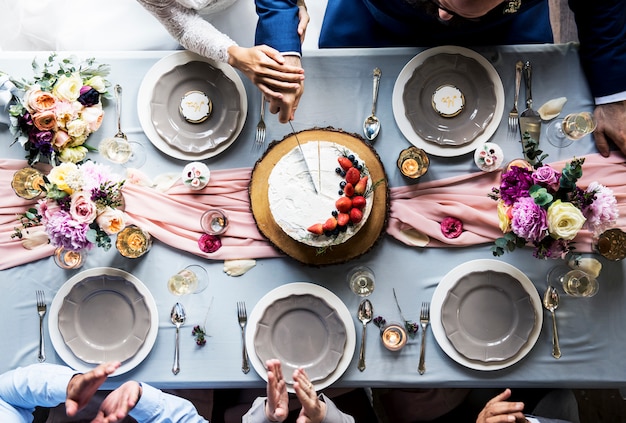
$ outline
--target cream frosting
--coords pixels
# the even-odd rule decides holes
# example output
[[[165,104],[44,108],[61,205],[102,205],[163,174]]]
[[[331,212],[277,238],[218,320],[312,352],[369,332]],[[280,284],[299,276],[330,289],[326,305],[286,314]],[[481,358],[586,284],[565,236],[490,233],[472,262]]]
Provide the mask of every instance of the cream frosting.
[[[340,196],[340,184],[344,177],[336,173],[335,169],[339,166],[337,159],[345,153],[352,154],[364,167],[363,173],[367,173],[365,165],[357,155],[341,145],[326,141],[312,141],[302,144],[303,155],[297,146],[281,158],[274,167],[268,179],[268,196],[270,210],[275,221],[291,238],[308,245],[318,247],[324,247],[341,244],[354,236],[365,223],[371,211],[373,197],[373,193],[367,197],[366,206],[363,210],[363,219],[357,224],[349,226],[347,230],[335,236],[315,235],[307,231],[310,226],[317,223],[323,223],[332,216],[332,212],[336,210],[335,203]],[[372,181],[369,177],[367,187],[371,192]],[[310,169],[312,179],[307,173],[306,163]],[[314,189],[311,179],[315,185]]]

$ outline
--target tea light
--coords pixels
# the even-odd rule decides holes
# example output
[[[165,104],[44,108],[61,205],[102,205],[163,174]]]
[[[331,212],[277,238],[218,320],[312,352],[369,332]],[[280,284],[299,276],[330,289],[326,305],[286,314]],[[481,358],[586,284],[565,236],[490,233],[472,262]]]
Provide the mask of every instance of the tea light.
[[[383,344],[388,350],[393,351],[397,351],[401,349],[406,345],[407,339],[407,333],[403,326],[397,323],[391,323],[385,327],[381,334]]]
[[[145,254],[150,249],[152,242],[150,234],[142,229],[134,225],[129,225],[117,234],[116,247],[122,256],[129,258],[138,258]]]
[[[402,174],[407,177],[414,179],[418,178],[427,172],[429,165],[429,158],[423,150],[413,146],[403,150],[400,153],[397,161],[397,165]]]
[[[216,209],[208,209],[201,217],[201,227],[205,233],[212,235],[219,235],[223,234],[226,230],[228,226],[228,219],[226,215],[222,210]]]
[[[54,258],[56,264],[63,269],[76,269],[80,268],[83,264],[85,256],[83,251],[75,251],[66,249],[62,247],[55,249]]]

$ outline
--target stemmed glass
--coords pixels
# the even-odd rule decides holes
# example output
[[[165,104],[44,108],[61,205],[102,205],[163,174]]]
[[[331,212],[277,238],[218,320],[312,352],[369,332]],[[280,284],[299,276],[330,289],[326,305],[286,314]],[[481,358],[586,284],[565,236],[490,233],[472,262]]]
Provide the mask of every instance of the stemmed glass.
[[[567,266],[561,265],[551,269],[547,276],[548,284],[552,286],[562,286],[563,290],[570,296],[577,297],[591,297],[597,294],[599,288],[599,284],[596,278],[589,274],[579,269],[572,269]]]
[[[573,141],[578,140],[594,131],[597,125],[592,113],[588,112],[581,112],[568,114],[565,118],[556,120],[549,125],[547,129],[547,137],[549,142],[555,147],[562,148],[570,145]]]
[[[347,280],[351,290],[357,295],[361,297],[369,296],[374,290],[375,282],[374,272],[369,268],[365,266],[357,266],[350,270],[347,275]]]
[[[102,140],[98,147],[99,153],[107,159],[122,166],[127,167],[139,168],[146,162],[146,152],[144,147],[141,143],[134,141],[129,141],[126,135],[121,129],[121,99],[122,89],[120,85],[116,83],[114,90],[116,101],[116,109],[118,132],[111,138],[106,138]]]

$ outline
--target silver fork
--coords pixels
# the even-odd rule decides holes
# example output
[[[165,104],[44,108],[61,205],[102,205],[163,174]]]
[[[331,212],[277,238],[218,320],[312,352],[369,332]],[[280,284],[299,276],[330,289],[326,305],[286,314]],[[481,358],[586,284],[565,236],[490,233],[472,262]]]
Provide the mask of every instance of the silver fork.
[[[237,303],[237,307],[238,321],[241,328],[242,346],[242,372],[246,374],[248,373],[250,369],[249,367],[248,358],[246,350],[245,333],[245,329],[247,322],[247,315],[245,303],[241,301]]]
[[[264,121],[265,111],[265,99],[262,93],[261,98],[260,120],[257,124],[256,130],[254,147],[257,149],[262,149],[264,145],[265,141],[266,133],[266,125]]]
[[[43,334],[43,320],[47,310],[47,305],[46,305],[44,292],[41,290],[36,291],[37,310],[39,317],[39,347],[38,358],[39,362],[45,361],[44,341]]]
[[[425,365],[425,336],[426,330],[429,324],[430,316],[430,302],[423,302],[421,307],[420,316],[420,323],[422,331],[421,341],[420,354],[418,369],[419,374],[424,374],[426,370]]]
[[[513,138],[518,134],[519,119],[518,104],[519,94],[523,64],[521,61],[517,61],[515,68],[515,87],[513,108],[511,110],[509,114],[508,123],[508,134],[509,138]]]

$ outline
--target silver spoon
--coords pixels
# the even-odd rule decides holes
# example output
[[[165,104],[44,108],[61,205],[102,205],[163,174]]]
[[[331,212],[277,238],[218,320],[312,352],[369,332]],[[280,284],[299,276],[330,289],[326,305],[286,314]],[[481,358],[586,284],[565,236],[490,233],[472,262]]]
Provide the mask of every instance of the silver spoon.
[[[544,307],[551,312],[552,316],[553,326],[553,349],[552,353],[553,357],[557,359],[561,357],[561,353],[559,343],[556,321],[555,312],[559,304],[559,294],[553,286],[548,286],[548,287],[544,295],[543,302]]]
[[[176,326],[176,338],[175,349],[174,362],[172,370],[173,374],[176,375],[180,372],[179,357],[179,330],[182,325],[184,325],[186,318],[186,314],[184,309],[182,305],[177,302],[173,307],[171,313],[171,319],[172,323]]]
[[[362,336],[359,356],[358,367],[359,370],[362,371],[366,368],[365,361],[365,351],[366,329],[366,325],[372,320],[373,312],[373,308],[371,303],[367,298],[360,303],[358,311],[358,319],[362,322],[363,326],[362,331]]]
[[[380,130],[381,124],[378,118],[375,116],[376,106],[379,88],[379,84],[382,72],[379,68],[375,68],[373,72],[373,95],[372,110],[371,115],[366,118],[363,125],[364,135],[368,140],[373,141],[377,136]]]

